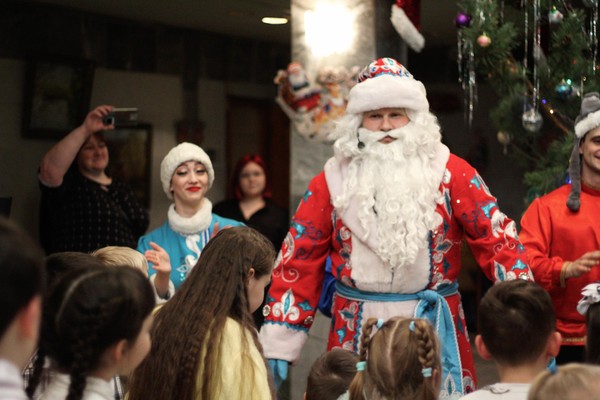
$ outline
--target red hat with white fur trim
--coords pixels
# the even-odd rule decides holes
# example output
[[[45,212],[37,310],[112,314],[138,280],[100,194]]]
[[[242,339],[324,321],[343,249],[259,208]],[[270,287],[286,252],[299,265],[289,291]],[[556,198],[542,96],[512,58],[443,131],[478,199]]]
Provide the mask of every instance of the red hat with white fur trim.
[[[390,19],[395,29],[404,41],[407,44],[416,52],[420,52],[423,48],[425,44],[425,40],[423,36],[419,31],[420,27],[420,0],[396,0],[395,4],[392,6]]]
[[[374,61],[362,70],[358,78],[358,83],[350,90],[346,113],[352,113],[356,114],[384,108],[404,108],[419,111],[429,111],[429,106],[424,85],[413,77],[405,67],[397,61],[391,58],[381,58]]]

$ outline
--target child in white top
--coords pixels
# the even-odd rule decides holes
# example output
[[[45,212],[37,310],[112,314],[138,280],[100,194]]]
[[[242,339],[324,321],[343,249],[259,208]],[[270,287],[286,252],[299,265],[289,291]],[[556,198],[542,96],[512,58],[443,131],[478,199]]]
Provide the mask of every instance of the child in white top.
[[[41,295],[44,281],[43,266],[43,254],[41,250],[26,234],[3,217],[0,218],[0,285],[0,400],[18,400],[27,399],[23,386],[21,372],[35,348],[37,342],[41,309]]]
[[[149,334],[152,322],[152,313],[155,303],[153,290],[147,279],[140,271],[130,267],[118,268],[93,267],[75,270],[65,274],[49,292],[45,299],[38,355],[45,355],[51,360],[51,366],[57,373],[53,375],[47,388],[39,399],[46,400],[63,399],[70,400],[112,400],[114,396],[111,380],[114,375],[129,375],[149,352],[151,343]]]

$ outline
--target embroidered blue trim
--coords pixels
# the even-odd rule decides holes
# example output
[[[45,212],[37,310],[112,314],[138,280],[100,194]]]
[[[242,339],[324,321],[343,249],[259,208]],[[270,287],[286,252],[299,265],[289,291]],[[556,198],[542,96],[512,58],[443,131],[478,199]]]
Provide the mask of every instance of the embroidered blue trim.
[[[463,380],[463,374],[457,335],[451,311],[445,298],[458,293],[458,285],[456,281],[446,285],[440,285],[437,291],[427,289],[419,292],[410,294],[392,293],[380,293],[363,291],[356,288],[349,287],[336,280],[336,292],[345,299],[360,301],[361,309],[364,301],[385,302],[393,302],[413,300],[418,300],[414,315],[415,318],[421,318],[429,320],[435,328],[439,338],[444,345],[442,349],[443,371],[443,382],[447,382],[452,389],[451,395],[464,393]],[[358,322],[356,326],[362,326]]]

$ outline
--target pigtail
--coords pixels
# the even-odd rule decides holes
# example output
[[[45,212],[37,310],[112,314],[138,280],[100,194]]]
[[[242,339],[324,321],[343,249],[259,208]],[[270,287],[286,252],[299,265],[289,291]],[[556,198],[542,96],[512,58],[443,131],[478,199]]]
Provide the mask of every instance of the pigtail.
[[[40,345],[35,356],[33,363],[31,376],[30,376],[26,390],[26,393],[29,398],[32,399],[39,384],[41,380],[44,371],[45,357],[45,352],[42,346]]]
[[[70,383],[66,400],[80,400],[82,397],[85,389],[86,383],[86,374],[82,371],[72,371],[70,375]]]
[[[70,384],[68,394],[66,400],[81,400],[87,383],[86,379],[91,370],[97,366],[98,360],[101,355],[106,349],[101,343],[104,340],[98,336],[98,332],[102,327],[106,325],[110,315],[117,309],[119,301],[112,300],[107,302],[102,303],[98,306],[87,310],[77,310],[84,313],[79,319],[77,324],[67,322],[67,326],[62,326],[61,321],[57,321],[57,332],[60,336],[63,329],[72,331],[70,335],[73,341],[70,351],[72,359],[69,370],[70,380]]]
[[[87,383],[86,378],[88,373],[90,372],[92,361],[96,352],[94,350],[97,344],[96,341],[88,336],[93,330],[84,328],[74,336],[76,339],[71,350],[73,359],[69,373],[70,377],[70,383],[68,393],[66,400],[80,400],[82,397]]]
[[[409,325],[409,329],[415,336],[417,340],[417,349],[418,359],[421,366],[421,374],[423,378],[422,393],[422,399],[437,399],[436,388],[436,383],[434,380],[434,371],[437,368],[436,361],[439,357],[436,351],[435,338],[430,334],[433,332],[429,323],[424,320],[415,319],[411,321]]]
[[[359,361],[357,364],[357,372],[349,387],[350,400],[366,400],[364,396],[365,375],[367,355],[371,339],[373,328],[379,321],[375,318],[369,318],[363,326],[360,339],[359,354]]]
[[[417,338],[418,342],[418,355],[419,361],[425,370],[424,377],[430,377],[427,369],[434,367],[435,349],[433,341],[426,327],[427,322],[420,320],[415,320],[414,323],[415,328],[414,332]]]
[[[438,378],[440,369],[439,352],[439,346],[432,326],[425,320],[395,317],[385,322],[381,319],[369,318],[364,325],[360,339],[358,368],[349,390],[351,400],[366,400],[367,395],[370,398],[392,398],[432,400],[437,399],[439,388]],[[379,329],[372,335],[374,325]]]
[[[77,270],[65,276],[49,295],[43,320],[41,341],[48,356],[60,370],[69,371],[70,383],[66,400],[81,400],[85,391],[88,375],[98,367],[103,353],[112,345],[121,340],[132,341],[138,337],[145,319],[150,315],[155,304],[153,291],[146,277],[137,269],[126,267],[112,269],[101,267],[88,270]]]

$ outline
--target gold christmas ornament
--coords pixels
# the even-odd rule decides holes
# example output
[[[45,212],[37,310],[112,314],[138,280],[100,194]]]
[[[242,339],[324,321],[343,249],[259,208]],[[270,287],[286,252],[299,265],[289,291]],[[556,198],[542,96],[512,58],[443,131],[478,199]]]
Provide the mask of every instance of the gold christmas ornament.
[[[484,48],[489,46],[492,43],[491,38],[484,33],[477,38],[477,42],[479,46]]]

